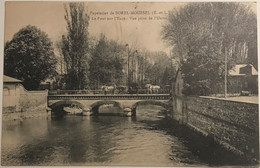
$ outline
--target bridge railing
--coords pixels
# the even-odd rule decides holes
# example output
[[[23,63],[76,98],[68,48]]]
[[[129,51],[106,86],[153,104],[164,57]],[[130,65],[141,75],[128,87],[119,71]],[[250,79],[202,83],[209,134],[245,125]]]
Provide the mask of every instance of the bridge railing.
[[[122,90],[111,90],[104,92],[106,91],[99,89],[101,90],[51,90],[49,91],[49,95],[62,95],[79,94],[91,95],[102,94],[129,94],[129,92]],[[170,90],[168,89],[160,89],[157,91],[150,91],[150,92],[146,89],[138,89],[132,94],[169,94],[170,92]]]
[[[55,95],[60,94],[58,95],[69,94],[101,94],[104,92],[101,90],[50,90],[49,93],[51,95]]]

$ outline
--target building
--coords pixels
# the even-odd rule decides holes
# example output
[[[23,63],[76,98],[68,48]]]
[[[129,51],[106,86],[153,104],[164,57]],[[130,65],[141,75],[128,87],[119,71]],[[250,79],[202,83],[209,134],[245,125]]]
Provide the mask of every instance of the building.
[[[4,75],[3,78],[3,100],[2,115],[3,121],[4,121],[27,118],[43,116],[49,115],[46,113],[47,107],[47,102],[48,90],[42,91],[28,91],[23,87],[22,82],[23,81]]]
[[[22,81],[5,75],[3,77],[3,107],[4,109],[7,108],[10,110],[15,111],[19,111],[20,105],[19,104],[20,97],[24,89],[21,83],[22,83]]]
[[[257,71],[252,64],[238,64],[234,66],[233,67],[230,71],[229,69],[228,78],[228,93],[240,93],[243,91],[247,91],[252,94],[258,94],[258,73]]]

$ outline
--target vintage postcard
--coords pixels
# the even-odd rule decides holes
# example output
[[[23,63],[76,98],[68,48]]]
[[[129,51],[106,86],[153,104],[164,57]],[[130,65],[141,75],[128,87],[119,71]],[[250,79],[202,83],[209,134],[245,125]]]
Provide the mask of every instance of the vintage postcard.
[[[192,1],[152,2],[144,2],[52,1],[5,1],[4,8],[3,58],[2,97],[1,166],[117,166],[174,167],[259,166],[259,128],[258,71],[257,16],[257,1],[246,1],[196,2]]]

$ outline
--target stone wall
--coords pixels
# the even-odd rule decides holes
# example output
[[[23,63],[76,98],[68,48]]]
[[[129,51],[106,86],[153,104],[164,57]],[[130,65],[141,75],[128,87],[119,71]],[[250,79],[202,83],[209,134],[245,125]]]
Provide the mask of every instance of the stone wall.
[[[186,125],[187,125],[204,134],[204,135],[213,137],[216,141],[228,149],[248,159],[258,160],[259,146],[259,128],[258,124],[259,120],[258,115],[258,104],[230,101],[211,98],[199,97],[188,97],[184,98],[176,97],[173,100],[173,105],[175,105],[172,116],[175,119]]]
[[[22,90],[18,96],[17,94],[18,103],[14,106],[3,106],[2,115],[2,117],[3,121],[7,121],[12,120],[27,118],[44,116],[48,116],[49,114],[46,112],[47,108],[47,101],[48,91],[26,91],[24,88],[23,92]]]

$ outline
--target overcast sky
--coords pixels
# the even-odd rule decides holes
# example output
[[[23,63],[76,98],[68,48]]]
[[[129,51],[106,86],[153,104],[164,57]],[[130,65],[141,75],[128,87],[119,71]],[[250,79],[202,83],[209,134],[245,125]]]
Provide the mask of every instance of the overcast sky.
[[[154,51],[162,50],[169,53],[169,49],[166,44],[162,41],[160,33],[162,26],[165,23],[166,19],[158,20],[157,19],[142,21],[137,21],[129,20],[131,16],[138,16],[136,15],[115,15],[118,16],[125,16],[129,19],[126,21],[112,20],[108,21],[92,20],[93,14],[95,12],[109,12],[107,13],[118,11],[149,11],[149,14],[137,15],[142,17],[155,16],[165,17],[167,14],[157,14],[160,12],[166,12],[173,9],[178,9],[185,4],[184,3],[170,2],[160,2],[144,3],[146,2],[138,3],[136,2],[132,3],[128,2],[122,3],[118,3],[90,2],[86,2],[85,5],[86,10],[90,17],[89,26],[89,31],[90,35],[98,37],[100,33],[104,33],[109,39],[113,39],[121,43],[127,43],[130,45],[136,45],[137,48],[145,47],[149,50]],[[28,24],[36,26],[48,34],[48,35],[53,42],[57,41],[66,31],[66,24],[64,18],[64,3],[60,2],[5,2],[5,41],[12,39],[13,35]],[[256,7],[255,3],[250,3],[254,11],[256,12]],[[109,15],[97,15],[100,17],[106,17]],[[156,15],[152,15],[153,11],[157,11]]]

